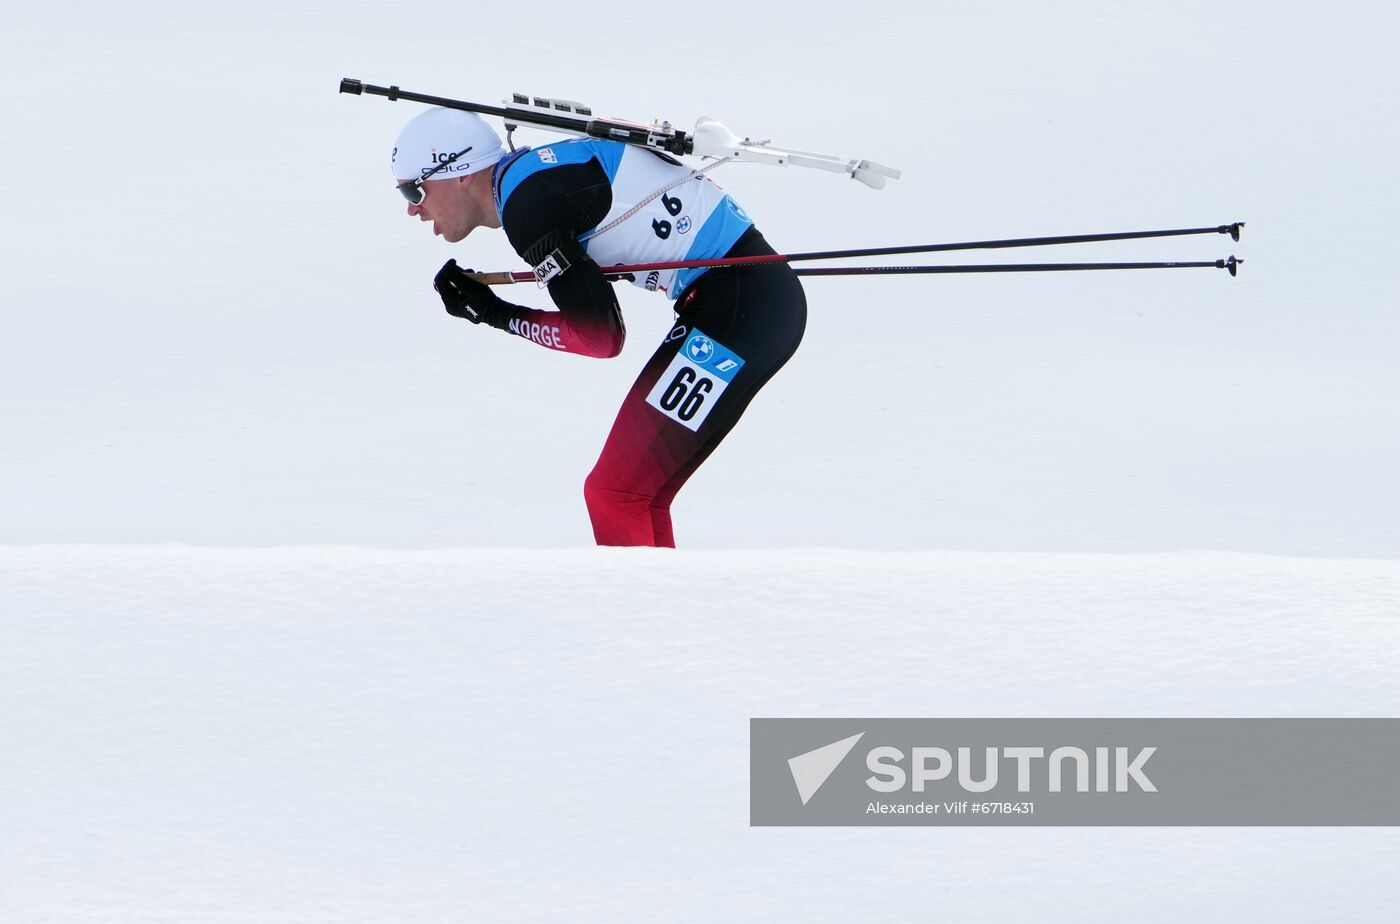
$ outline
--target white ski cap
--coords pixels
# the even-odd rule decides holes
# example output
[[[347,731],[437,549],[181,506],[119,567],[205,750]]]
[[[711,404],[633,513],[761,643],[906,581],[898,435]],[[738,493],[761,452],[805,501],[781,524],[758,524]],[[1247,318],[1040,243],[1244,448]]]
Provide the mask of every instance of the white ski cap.
[[[406,124],[398,136],[391,158],[392,169],[396,180],[406,181],[418,179],[446,162],[445,166],[433,173],[431,179],[446,179],[471,174],[495,165],[506,153],[496,132],[477,114],[451,108],[434,108],[421,113]]]

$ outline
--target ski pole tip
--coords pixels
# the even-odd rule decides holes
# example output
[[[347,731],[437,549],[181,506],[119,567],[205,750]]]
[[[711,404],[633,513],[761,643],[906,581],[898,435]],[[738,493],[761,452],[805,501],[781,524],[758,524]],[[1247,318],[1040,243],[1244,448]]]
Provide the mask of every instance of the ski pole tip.
[[[363,90],[363,85],[361,80],[349,78],[342,78],[340,82],[339,92],[357,95],[361,95]]]
[[[1244,261],[1238,259],[1232,254],[1227,260],[1223,261],[1223,268],[1227,269],[1229,273],[1232,277],[1236,277],[1238,268]]]
[[[1246,222],[1235,222],[1228,226],[1228,232],[1234,241],[1237,242],[1240,240],[1240,233]]]

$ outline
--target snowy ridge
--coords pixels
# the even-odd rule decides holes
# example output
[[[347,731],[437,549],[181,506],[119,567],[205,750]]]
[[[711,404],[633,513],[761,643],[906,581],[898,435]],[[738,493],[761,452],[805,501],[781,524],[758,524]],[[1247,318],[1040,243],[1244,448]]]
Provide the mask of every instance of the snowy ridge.
[[[1111,916],[1149,908],[1159,917],[1301,919],[1343,909],[1350,920],[1378,920],[1396,899],[1397,834],[1387,829],[1028,829],[1020,830],[752,829],[747,826],[747,719],[765,715],[1394,715],[1400,707],[1400,561],[1298,559],[1236,554],[1091,555],[841,551],[477,550],[389,551],[345,547],[216,549],[175,546],[0,546],[0,723],[9,757],[0,767],[0,911],[6,921],[400,921],[905,919],[920,908],[980,920]]]

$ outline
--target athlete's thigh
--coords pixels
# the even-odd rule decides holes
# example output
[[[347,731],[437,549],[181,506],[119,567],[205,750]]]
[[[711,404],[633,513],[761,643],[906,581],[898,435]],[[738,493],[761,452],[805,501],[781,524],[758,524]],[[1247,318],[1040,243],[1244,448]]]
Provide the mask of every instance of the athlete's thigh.
[[[603,484],[614,490],[652,497],[699,449],[703,441],[696,431],[680,424],[649,400],[680,349],[681,335],[674,334],[664,339],[640,372],[621,404],[592,475],[595,484]]]
[[[680,472],[683,479],[712,451],[737,422],[755,395],[794,352],[805,328],[805,299],[795,279],[769,268],[745,268],[716,278],[697,288],[696,297],[682,306],[682,313],[639,374],[619,410],[594,473],[618,488],[652,495],[667,485],[671,494],[680,486],[673,478]]]

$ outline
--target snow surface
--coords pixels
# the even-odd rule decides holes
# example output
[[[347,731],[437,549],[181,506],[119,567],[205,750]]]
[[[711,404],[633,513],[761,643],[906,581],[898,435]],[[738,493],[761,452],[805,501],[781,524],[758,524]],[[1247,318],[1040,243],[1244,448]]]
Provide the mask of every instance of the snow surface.
[[[1400,898],[1400,838],[1393,828],[781,829],[748,827],[748,719],[753,716],[1395,715],[1400,704],[1400,562],[1318,561],[1234,554],[1092,555],[790,551],[220,549],[91,546],[0,548],[0,721],[7,757],[0,765],[0,919],[9,922],[283,922],[1019,920],[1389,921]]]
[[[0,685],[0,923],[876,920],[1394,920],[1400,848],[1394,829],[748,829],[747,719],[764,715],[1400,715],[1400,446],[1394,227],[1400,204],[1393,4],[1142,2],[651,3],[499,4],[75,2],[29,6],[0,29]],[[561,356],[445,317],[429,281],[448,256],[485,270],[521,267],[499,233],[448,248],[403,214],[386,163],[393,136],[418,107],[336,94],[341,76],[492,103],[514,90],[573,98],[626,118],[716,116],[742,135],[899,166],[905,177],[880,192],[818,172],[727,166],[717,174],[778,248],[796,250],[1249,222],[1242,243],[1210,237],[949,257],[974,261],[1246,259],[1238,280],[1216,271],[811,280],[804,346],[676,501],[678,553],[593,549],[580,489],[623,393],[672,320],[664,299],[619,286],[630,341],[611,363]]]

